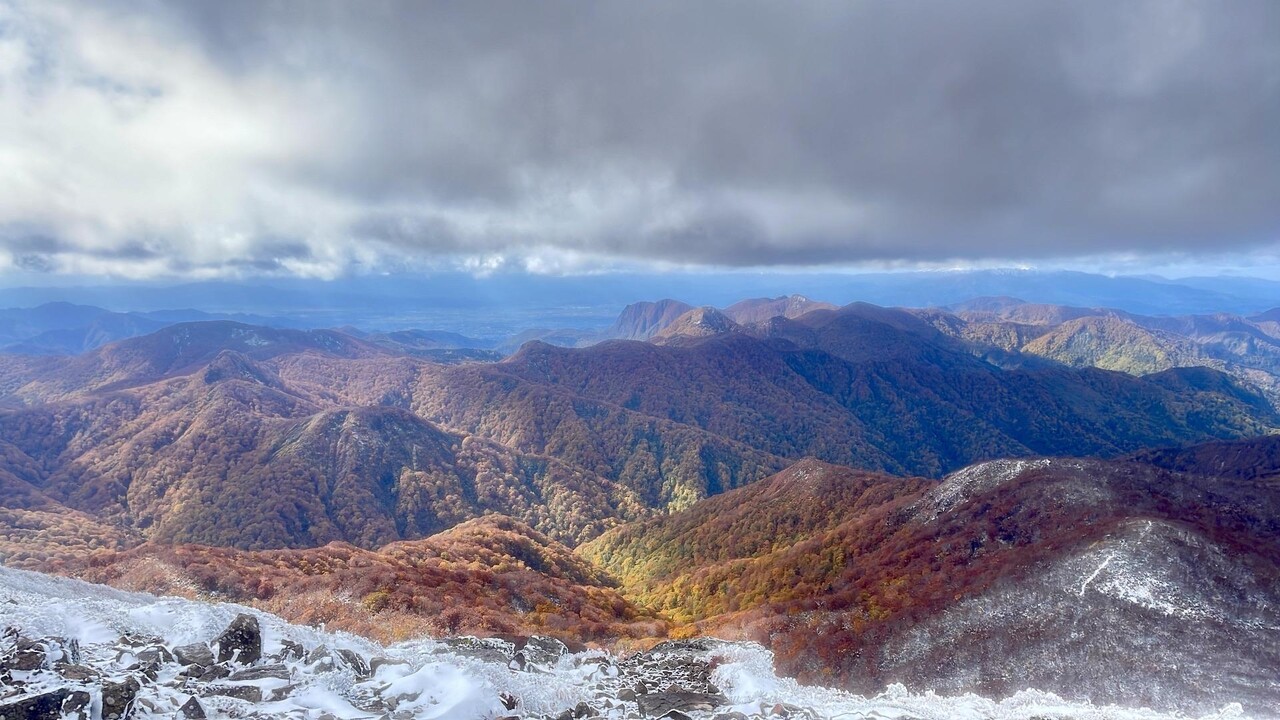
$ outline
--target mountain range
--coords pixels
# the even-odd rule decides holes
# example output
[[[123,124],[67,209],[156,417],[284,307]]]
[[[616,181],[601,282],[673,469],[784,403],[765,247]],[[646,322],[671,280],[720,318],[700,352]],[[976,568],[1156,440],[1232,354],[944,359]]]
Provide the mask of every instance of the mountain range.
[[[1151,275],[1106,275],[1074,271],[1004,268],[869,273],[725,271],[638,273],[621,272],[554,275],[502,271],[486,274],[459,272],[358,274],[333,280],[294,278],[195,282],[173,285],[151,283],[75,284],[0,288],[0,307],[29,306],[52,302],[90,304],[123,312],[197,308],[206,312],[286,316],[320,326],[354,325],[369,329],[403,329],[405,318],[463,319],[460,326],[440,328],[458,331],[462,326],[485,324],[508,333],[511,326],[497,316],[525,319],[530,308],[559,327],[593,328],[608,325],[608,319],[637,298],[677,297],[692,305],[726,307],[746,297],[779,297],[797,293],[841,305],[857,300],[888,306],[947,306],[982,296],[1014,296],[1036,303],[1108,307],[1148,315],[1226,312],[1249,315],[1276,308],[1280,281],[1238,276],[1168,278]]]
[[[1144,376],[1040,362],[1003,366],[985,360],[961,334],[949,334],[912,312],[857,304],[742,326],[713,309],[691,309],[653,337],[655,342],[609,341],[574,350],[532,341],[504,362],[442,365],[372,339],[331,330],[311,331],[264,328],[223,321],[176,325],[75,356],[40,359],[5,355],[0,370],[0,436],[14,483],[72,509],[105,517],[148,538],[252,548],[305,547],[340,539],[365,547],[420,537],[489,511],[512,515],[564,542],[581,543],[615,524],[672,509],[753,482],[805,456],[868,469],[936,477],[982,459],[1039,454],[1113,457],[1147,447],[1258,435],[1280,426],[1280,419],[1264,397],[1213,369],[1179,367]],[[224,516],[219,508],[243,504],[257,518]],[[247,501],[266,487],[271,495]]]
[[[952,693],[1010,694],[1030,685],[1081,699],[1200,711],[1226,696],[1259,708],[1276,695],[1280,515],[1277,501],[1280,416],[1273,403],[1274,320],[1223,315],[1157,318],[1125,312],[985,298],[948,309],[902,309],[855,303],[840,308],[787,296],[715,308],[668,302],[634,306],[609,331],[645,339],[604,339],[580,348],[530,341],[508,356],[438,357],[435,352],[466,350],[467,337],[446,332],[279,329],[224,320],[178,323],[72,355],[0,355],[0,560],[9,565],[74,575],[131,589],[246,602],[301,623],[324,623],[389,641],[427,633],[547,633],[574,642],[639,644],[669,635],[710,634],[765,643],[788,675],[870,693],[894,683]]]

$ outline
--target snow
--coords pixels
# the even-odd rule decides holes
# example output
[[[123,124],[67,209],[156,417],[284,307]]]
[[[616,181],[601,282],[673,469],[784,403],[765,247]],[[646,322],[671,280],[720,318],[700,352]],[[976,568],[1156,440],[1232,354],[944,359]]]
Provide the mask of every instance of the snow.
[[[239,339],[247,346],[252,347],[264,347],[271,344],[270,340],[262,337],[256,330],[238,328],[232,331],[232,337]]]
[[[714,678],[739,712],[765,714],[778,702],[817,709],[822,717],[835,719],[892,718],[910,718],[922,720],[1022,720],[1048,717],[1078,720],[1169,720],[1185,716],[1158,713],[1149,710],[1071,703],[1053,694],[1029,689],[999,701],[971,694],[953,697],[940,696],[929,692],[913,693],[901,685],[892,685],[881,694],[868,698],[833,689],[801,685],[792,679],[778,677],[773,673],[771,653],[755,643],[735,643],[725,649],[718,649],[716,653],[730,661],[716,669]],[[1204,716],[1202,720],[1240,720],[1247,718],[1238,704],[1228,704],[1219,712]]]
[[[1096,474],[1099,470],[1093,461],[1070,458],[1021,458],[992,460],[975,464],[948,475],[918,503],[917,518],[923,521],[934,521],[944,514],[958,508],[975,497],[984,495],[1029,473],[1051,467],[1055,468],[1054,479],[1043,486],[1046,503],[1053,505],[1084,505],[1106,503],[1112,494],[1105,484],[1097,481]]]
[[[1177,567],[1160,560],[1168,555],[1164,543],[1172,542],[1193,543],[1208,557],[1217,560],[1227,556],[1224,550],[1187,535],[1170,524],[1147,520],[1134,523],[1117,537],[1113,538],[1083,558],[1081,562],[1089,562],[1105,554],[1101,564],[1084,579],[1078,594],[1083,598],[1088,587],[1105,596],[1174,618],[1189,620],[1213,619],[1228,622],[1212,588],[1197,584],[1179,576]],[[1228,566],[1226,562],[1220,560],[1212,565]]]
[[[1002,459],[979,463],[970,466],[949,475],[931,492],[927,500],[930,518],[936,518],[943,513],[959,506],[974,496],[1005,484],[1025,472],[1048,467],[1052,461],[1046,457],[1036,459]]]
[[[364,708],[376,697],[421,719],[492,719],[513,713],[502,706],[499,692],[521,699],[515,713],[554,715],[581,702],[598,703],[599,682],[618,675],[611,657],[599,651],[563,656],[556,665],[533,672],[517,672],[504,663],[465,654],[443,643],[424,638],[385,647],[355,636],[290,625],[275,616],[233,604],[214,604],[125,592],[78,581],[0,567],[0,627],[16,626],[29,638],[52,636],[79,639],[83,662],[121,676],[134,658],[129,652],[117,656],[117,640],[122,633],[160,636],[170,646],[213,640],[239,612],[254,614],[262,627],[265,653],[277,652],[287,640],[311,650],[323,645],[331,650],[350,649],[366,659],[381,657],[393,661],[378,666],[372,677],[361,680],[338,659],[335,672],[322,672],[300,660],[287,660],[290,679],[269,678],[228,683],[258,686],[269,699],[272,690],[292,685],[288,698],[254,705],[227,697],[201,697],[210,717],[232,716],[252,710],[274,717],[316,718],[325,713],[344,720],[378,717]],[[1014,720],[1042,716],[1088,720],[1173,720],[1180,717],[1145,710],[1072,703],[1050,694],[1027,689],[1001,701],[971,695],[944,697],[895,686],[874,697],[862,697],[832,689],[804,686],[774,673],[771,653],[754,643],[724,643],[707,652],[720,658],[712,678],[733,706],[716,711],[765,716],[779,703],[809,709],[819,718],[916,718],[922,720]],[[157,716],[171,716],[189,695],[165,685],[177,672],[166,668],[155,683],[146,683],[139,697],[159,708]],[[1229,705],[1203,720],[1238,720],[1245,717],[1238,705]],[[31,692],[55,687],[33,674]],[[625,713],[621,705],[601,712],[620,719]],[[100,717],[100,700],[95,700],[96,718]]]
[[[499,713],[499,703],[495,692],[482,692],[485,685],[459,667],[446,663],[430,663],[410,673],[406,666],[395,666],[399,671],[407,673],[391,682],[381,693],[383,697],[395,700],[395,708],[415,711],[415,717],[426,720],[449,717],[484,717]]]
[[[1079,592],[1079,597],[1084,597],[1088,587],[1108,566],[1116,558],[1116,553],[1110,553],[1101,563],[1089,576],[1085,578],[1081,585]]]

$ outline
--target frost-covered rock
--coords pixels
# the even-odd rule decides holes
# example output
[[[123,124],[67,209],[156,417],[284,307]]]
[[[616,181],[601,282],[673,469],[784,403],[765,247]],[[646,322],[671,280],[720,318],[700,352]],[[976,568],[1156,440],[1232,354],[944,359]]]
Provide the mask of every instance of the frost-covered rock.
[[[218,662],[236,662],[242,664],[252,664],[262,657],[262,641],[261,632],[257,618],[252,615],[242,613],[236,617],[228,627],[214,642],[218,650]]]
[[[214,656],[208,646],[203,643],[192,643],[185,645],[173,648],[173,654],[180,665],[207,667],[214,663]]]
[[[118,681],[110,680],[104,680],[100,685],[101,713],[103,720],[122,720],[131,716],[135,701],[141,688],[138,678],[131,676],[127,676]]]
[[[0,720],[56,720],[62,717],[63,707],[70,697],[71,692],[63,687],[53,690],[31,695],[10,701],[0,701]]]
[[[459,638],[442,641],[423,639],[384,647],[354,636],[289,625],[274,616],[237,606],[150,596],[0,567],[0,628],[10,628],[0,641],[0,657],[15,658],[19,649],[40,649],[39,660],[23,660],[28,670],[10,669],[0,676],[0,720],[166,718],[272,718],[352,720],[485,720],[504,717],[629,720],[650,717],[701,720],[763,720],[767,718],[917,718],[923,720],[1028,720],[1035,717],[1087,720],[1160,720],[1171,717],[1147,711],[1068,703],[1057,696],[1029,691],[999,702],[970,695],[952,698],[912,694],[901,688],[871,699],[799,684],[773,674],[771,654],[757,644],[701,639],[665,642],[646,652],[620,658],[601,651],[573,651],[551,638]],[[257,627],[260,653],[254,660],[241,643],[222,661],[201,651],[227,642],[227,629]],[[1215,720],[1243,718],[1237,705],[1210,717]]]

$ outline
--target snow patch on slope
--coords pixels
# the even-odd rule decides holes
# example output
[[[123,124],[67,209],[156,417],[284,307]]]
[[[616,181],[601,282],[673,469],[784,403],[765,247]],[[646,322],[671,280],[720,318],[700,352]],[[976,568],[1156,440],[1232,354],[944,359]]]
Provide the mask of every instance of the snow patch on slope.
[[[931,687],[948,692],[977,688],[989,693],[1012,692],[1020,687],[1050,687],[1073,701],[1109,701],[1204,713],[1231,699],[1261,717],[1277,717],[1280,680],[1266,670],[1280,664],[1280,589],[1235,559],[1228,550],[1175,523],[1138,518],[1116,528],[1113,533],[1074,556],[1035,566],[1024,576],[952,606],[935,617],[902,630],[888,642],[880,663],[883,677],[913,684],[927,677]]]
[[[960,507],[974,498],[990,493],[1002,486],[1014,482],[1025,474],[1050,468],[1055,470],[1052,480],[1046,484],[1045,491],[1054,503],[1075,505],[1093,503],[1105,500],[1110,493],[1105,484],[1098,481],[1096,466],[1090,461],[1072,458],[1022,458],[993,460],[972,465],[947,476],[919,502],[917,518],[922,521],[932,521],[944,514]]]
[[[1101,564],[1082,583],[1078,595],[1083,599],[1087,590],[1172,618],[1191,620],[1210,620],[1235,623],[1242,618],[1225,616],[1223,609],[1231,606],[1221,589],[1205,584],[1188,574],[1184,566],[1162,560],[1162,553],[1171,545],[1185,547],[1207,557],[1206,562],[1210,567],[1226,569],[1224,579],[1236,587],[1247,586],[1252,579],[1233,569],[1229,556],[1223,549],[1202,540],[1169,523],[1147,520],[1131,522],[1119,533],[1079,559],[1078,563],[1087,567],[1102,556]]]
[[[1003,459],[974,464],[947,476],[922,502],[927,508],[928,518],[933,519],[946,512],[962,505],[970,499],[1007,483],[1025,472],[1049,467],[1052,461],[1048,458],[1031,459]]]

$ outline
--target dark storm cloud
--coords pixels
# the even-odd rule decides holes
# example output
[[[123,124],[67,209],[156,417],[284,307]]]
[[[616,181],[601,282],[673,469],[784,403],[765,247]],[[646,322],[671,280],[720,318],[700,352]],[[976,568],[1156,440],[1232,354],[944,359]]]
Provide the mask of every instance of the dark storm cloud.
[[[542,252],[721,265],[1059,257],[1103,254],[1240,250],[1273,245],[1280,237],[1280,5],[1269,0],[1226,4],[1159,2],[464,3],[225,2],[146,6],[145,20],[209,66],[192,91],[220,83],[251,112],[269,108],[264,125],[281,149],[254,149],[232,171],[257,183],[242,201],[254,210],[205,218],[196,202],[156,232],[233,233],[238,260],[279,262],[262,236],[302,237],[296,262],[352,262],[355,255],[518,255]],[[150,102],[182,95],[182,78],[111,78],[100,83],[154,89]],[[128,26],[140,11],[128,2],[102,22]],[[57,212],[43,221],[57,231]],[[285,222],[280,207],[298,213]]]

